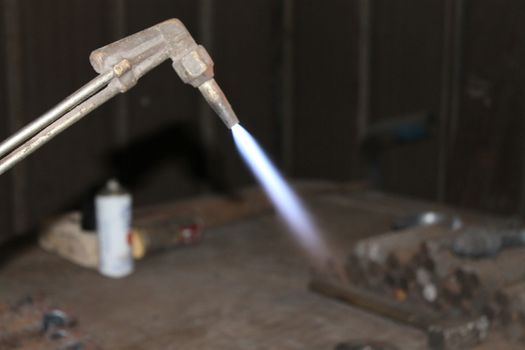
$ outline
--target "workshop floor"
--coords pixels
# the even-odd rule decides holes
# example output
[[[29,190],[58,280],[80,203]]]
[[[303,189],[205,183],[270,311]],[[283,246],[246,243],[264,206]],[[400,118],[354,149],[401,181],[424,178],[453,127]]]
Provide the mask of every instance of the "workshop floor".
[[[78,317],[83,333],[90,334],[103,349],[333,349],[336,344],[346,340],[367,338],[392,342],[405,350],[426,348],[426,338],[422,332],[310,292],[307,288],[310,275],[309,265],[295,247],[277,219],[272,215],[265,215],[258,218],[240,222],[209,231],[203,243],[199,246],[176,250],[153,256],[138,263],[134,274],[125,279],[115,280],[104,278],[94,271],[83,269],[34,247],[26,251],[0,268],[0,300],[15,300],[25,295],[42,293]],[[373,195],[340,195],[328,194],[312,198],[310,203],[318,219],[330,234],[332,242],[352,241],[368,235],[384,232],[395,215],[421,206],[412,202]]]

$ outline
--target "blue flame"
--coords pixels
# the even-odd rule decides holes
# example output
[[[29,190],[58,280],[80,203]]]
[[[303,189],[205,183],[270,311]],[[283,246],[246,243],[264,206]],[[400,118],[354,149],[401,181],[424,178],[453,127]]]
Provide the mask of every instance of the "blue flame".
[[[326,256],[326,248],[325,244],[321,238],[320,233],[300,199],[297,195],[287,183],[255,140],[241,125],[238,124],[231,128],[236,145],[244,160],[255,176],[269,198],[292,231],[295,234],[298,241],[308,252],[318,258],[322,258]]]

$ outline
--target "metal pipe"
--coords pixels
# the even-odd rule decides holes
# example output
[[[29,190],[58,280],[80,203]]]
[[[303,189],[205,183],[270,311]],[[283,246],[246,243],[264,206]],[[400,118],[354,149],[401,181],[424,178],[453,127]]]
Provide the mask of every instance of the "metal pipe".
[[[4,156],[19,146],[31,137],[58,119],[70,110],[91,96],[109,83],[115,76],[115,72],[112,70],[100,75],[82,87],[53,108],[34,121],[29,124],[0,144],[0,157]]]
[[[76,107],[55,121],[35,135],[22,145],[7,156],[0,160],[0,175],[7,171],[20,161],[24,159],[60,133],[75,123],[120,92],[118,86],[112,82],[109,86]]]
[[[359,27],[358,72],[358,90],[357,113],[357,136],[359,141],[362,142],[365,140],[370,117],[371,77],[371,58],[372,26],[373,0],[359,0],[359,16],[358,23]]]

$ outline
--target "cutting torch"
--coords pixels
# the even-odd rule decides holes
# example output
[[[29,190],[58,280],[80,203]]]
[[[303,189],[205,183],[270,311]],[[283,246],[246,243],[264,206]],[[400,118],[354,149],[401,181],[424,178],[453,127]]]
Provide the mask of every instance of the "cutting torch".
[[[198,88],[208,103],[229,129],[239,122],[231,106],[214,78],[214,64],[205,48],[197,44],[181,21],[177,19],[171,19],[93,51],[90,56],[90,63],[99,75],[41,116],[11,136],[0,144],[0,176],[63,131],[118,94],[126,92],[135,85],[141,77],[166,60],[171,59],[173,68],[184,82]]]

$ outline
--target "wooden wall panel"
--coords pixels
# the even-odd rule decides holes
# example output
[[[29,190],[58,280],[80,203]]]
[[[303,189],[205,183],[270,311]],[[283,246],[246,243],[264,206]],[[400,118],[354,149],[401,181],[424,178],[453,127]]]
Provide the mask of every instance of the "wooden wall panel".
[[[167,61],[163,65],[142,78],[139,84],[129,92],[130,132],[131,139],[156,129],[160,126],[167,125],[179,121],[192,120],[197,110],[197,95],[195,90],[188,85],[183,84],[171,66],[171,61]],[[125,35],[129,35],[171,18],[178,18],[183,22],[193,36],[198,35],[198,1],[186,0],[181,1],[159,0],[148,1],[147,7],[141,0],[126,1],[125,15]]]
[[[444,0],[408,0],[400,2],[394,2],[387,0],[372,0],[372,21],[373,25],[372,48],[372,93],[371,122],[385,118],[420,111],[428,111],[439,112],[440,103],[441,59],[443,44]]]
[[[357,128],[356,124],[357,98],[358,22],[358,1],[333,0],[328,2],[318,1],[306,2],[296,1],[294,37],[295,42],[294,51],[294,68],[295,84],[294,88],[293,151],[293,175],[298,177],[340,180],[348,180],[356,169],[354,161],[357,148]]]
[[[280,2],[275,0],[261,0],[251,1],[249,6],[241,0],[214,2],[213,27],[213,46],[209,49],[215,62],[216,79],[226,94],[244,127],[254,135],[271,157],[277,161],[280,157],[280,117],[276,99],[280,89],[278,78],[278,70],[280,47]],[[238,187],[252,180],[235,149],[231,134],[214,114],[210,116],[215,119],[213,134],[216,149],[213,170],[218,172],[219,179],[225,182],[225,187]]]
[[[440,116],[444,11],[444,0],[409,0],[403,1],[373,0],[372,5],[372,17],[371,90],[370,123],[398,118],[403,116],[425,112],[433,116],[437,122]],[[438,167],[439,137],[436,129],[431,138],[424,141],[388,148],[383,154],[380,165],[381,177],[381,186],[383,190],[415,196],[436,199],[438,188]]]
[[[5,72],[6,68],[5,59],[5,43],[4,20],[3,16],[0,14],[0,139],[3,140],[8,134],[8,125],[6,115],[7,111],[6,106],[7,102],[6,95],[6,85]],[[12,234],[11,215],[11,205],[10,201],[11,195],[10,182],[8,176],[0,176],[0,244],[4,241]]]
[[[23,74],[22,81],[25,122],[28,122],[44,112],[96,76],[89,63],[89,55],[92,50],[109,42],[109,15],[106,1],[58,0],[53,1],[41,0],[20,0],[23,34]],[[26,227],[32,227],[45,218],[77,203],[93,183],[104,179],[107,175],[104,162],[105,155],[112,143],[112,107],[105,105],[52,141],[25,161],[28,180],[27,194],[28,216]]]
[[[118,149],[113,158],[115,167],[133,191],[138,205],[171,200],[176,197],[192,195],[198,192],[201,179],[200,168],[200,144],[197,120],[199,92],[191,86],[183,84],[171,65],[171,61],[167,61],[140,80],[139,84],[125,95],[129,131],[127,139],[128,143],[122,148]],[[171,18],[179,18],[195,38],[198,34],[198,9],[199,1],[188,0],[178,1],[163,0],[143,1],[125,1],[124,20],[124,35],[129,35]]]
[[[525,2],[517,0],[508,0],[500,1],[481,0],[466,2],[463,44],[463,76],[460,93],[459,117],[457,121],[452,121],[451,130],[452,148],[450,154],[447,195],[447,200],[457,205],[505,213],[516,213],[522,192],[524,159],[525,105],[524,99],[525,89]]]

